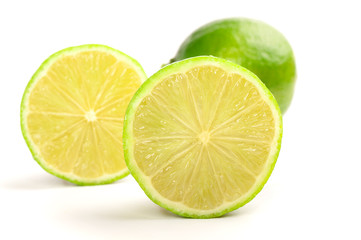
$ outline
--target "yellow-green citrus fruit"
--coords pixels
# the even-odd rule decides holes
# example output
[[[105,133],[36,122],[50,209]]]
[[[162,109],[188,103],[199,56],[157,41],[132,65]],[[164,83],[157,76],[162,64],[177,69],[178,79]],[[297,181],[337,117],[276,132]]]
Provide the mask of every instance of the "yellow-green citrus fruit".
[[[273,169],[281,146],[282,130],[282,118],[278,105],[273,96],[261,81],[254,74],[242,67],[224,59],[212,57],[194,57],[168,65],[156,73],[145,82],[135,94],[129,105],[125,116],[124,129],[124,150],[126,163],[131,173],[151,200],[163,207],[181,216],[197,218],[207,218],[220,216],[247,203],[262,189]]]
[[[27,86],[23,96],[21,107],[21,124],[23,135],[34,158],[45,170],[54,175],[80,185],[89,185],[110,183],[129,174],[123,157],[122,138],[123,120],[126,108],[134,93],[146,78],[143,70],[139,64],[133,59],[121,52],[103,45],[83,45],[64,49],[54,54],[45,61],[36,72]]]

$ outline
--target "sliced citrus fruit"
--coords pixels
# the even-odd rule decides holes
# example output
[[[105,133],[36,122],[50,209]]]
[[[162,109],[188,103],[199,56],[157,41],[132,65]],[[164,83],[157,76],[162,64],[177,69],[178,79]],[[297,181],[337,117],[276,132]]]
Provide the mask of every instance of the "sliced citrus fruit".
[[[129,172],[124,161],[122,145],[122,137],[123,119],[127,105],[137,89],[146,78],[144,71],[138,62],[121,52],[103,45],[82,45],[82,46],[67,48],[52,55],[41,65],[30,81],[24,93],[21,106],[21,124],[23,135],[34,158],[46,171],[71,182],[81,185],[103,184],[112,182],[127,175]]]
[[[161,206],[181,216],[199,218],[206,218],[219,216],[238,208],[248,202],[260,191],[272,172],[280,149],[282,133],[282,123],[280,110],[272,94],[254,74],[242,67],[223,59],[212,57],[194,57],[166,66],[147,80],[135,94],[128,107],[124,125],[124,146],[125,158],[128,168],[150,199]]]

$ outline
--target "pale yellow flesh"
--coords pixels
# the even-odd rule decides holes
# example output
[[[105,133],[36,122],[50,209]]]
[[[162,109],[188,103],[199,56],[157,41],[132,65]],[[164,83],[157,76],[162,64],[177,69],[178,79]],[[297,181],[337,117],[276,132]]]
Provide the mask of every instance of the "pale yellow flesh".
[[[122,138],[123,119],[127,105],[135,92],[141,84],[141,78],[134,68],[127,63],[106,52],[90,50],[63,56],[57,59],[37,82],[31,91],[28,101],[26,112],[27,131],[41,159],[48,169],[69,177],[74,176],[79,179],[95,179],[118,173],[126,169],[125,161],[123,157]]]
[[[275,136],[275,122],[271,108],[255,86],[237,73],[229,73],[218,67],[210,65],[196,67],[185,72],[169,76],[154,87],[149,95],[145,97],[139,105],[135,114],[133,127],[134,145],[134,160],[158,194],[167,199],[197,210],[205,210],[214,209],[240,198],[247,193],[256,182],[267,162]]]

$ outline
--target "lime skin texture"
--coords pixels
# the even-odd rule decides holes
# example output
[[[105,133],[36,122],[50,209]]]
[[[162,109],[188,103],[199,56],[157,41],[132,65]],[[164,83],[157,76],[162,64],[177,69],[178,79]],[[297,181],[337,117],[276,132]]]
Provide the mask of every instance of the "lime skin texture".
[[[271,26],[263,22],[256,20],[244,18],[229,18],[215,21],[207,24],[194,31],[181,45],[176,55],[170,62],[173,62],[196,56],[209,55],[227,59],[246,68],[256,74],[270,90],[276,99],[280,107],[282,113],[286,112],[292,100],[296,78],[296,69],[295,58],[291,46],[285,37],[277,30]]]

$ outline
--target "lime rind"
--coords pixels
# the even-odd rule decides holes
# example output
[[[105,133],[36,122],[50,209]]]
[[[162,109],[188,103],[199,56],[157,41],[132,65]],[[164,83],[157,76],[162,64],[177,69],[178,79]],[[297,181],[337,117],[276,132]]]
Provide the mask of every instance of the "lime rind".
[[[276,100],[272,94],[260,79],[250,71],[241,66],[224,59],[210,56],[202,56],[198,57],[194,57],[167,65],[145,81],[134,95],[129,104],[125,115],[123,137],[123,145],[125,160],[129,170],[145,193],[153,202],[166,209],[180,216],[194,218],[209,218],[218,217],[241,207],[253,199],[263,188],[270,176],[274,168],[280,151],[282,135],[282,115]],[[257,182],[244,197],[215,209],[209,210],[197,210],[187,207],[181,203],[176,203],[166,199],[159,194],[152,186],[148,179],[143,175],[134,159],[133,152],[133,120],[138,106],[144,97],[160,82],[168,76],[176,72],[181,72],[195,66],[203,64],[212,65],[221,67],[229,71],[239,73],[249,81],[256,85],[259,89],[263,90],[265,100],[271,107],[277,125],[273,147],[270,152],[268,162],[262,175],[259,176]]]
[[[295,55],[293,50],[289,42],[281,32],[272,26],[262,21],[248,18],[233,17],[220,19],[208,23],[200,27],[193,32],[183,41],[176,54],[170,61],[171,62],[182,60],[191,57],[206,55],[211,55],[227,59],[247,68],[253,72],[266,84],[277,100],[282,113],[285,114],[292,102],[297,76],[297,71]]]
[[[100,178],[94,179],[84,179],[71,174],[63,174],[48,166],[42,159],[36,146],[32,141],[28,134],[26,121],[27,111],[27,102],[32,89],[48,68],[49,66],[59,58],[65,55],[71,55],[81,51],[92,50],[99,50],[107,52],[128,63],[134,68],[141,78],[142,83],[147,78],[142,66],[133,58],[120,51],[105,45],[95,44],[86,44],[84,45],[76,46],[63,49],[51,55],[44,61],[33,75],[26,87],[22,98],[20,112],[20,121],[22,134],[29,149],[34,159],[44,170],[53,175],[60,178],[75,184],[83,186],[88,185],[97,185],[108,184],[123,178],[130,174],[127,168],[115,174],[106,175]]]

